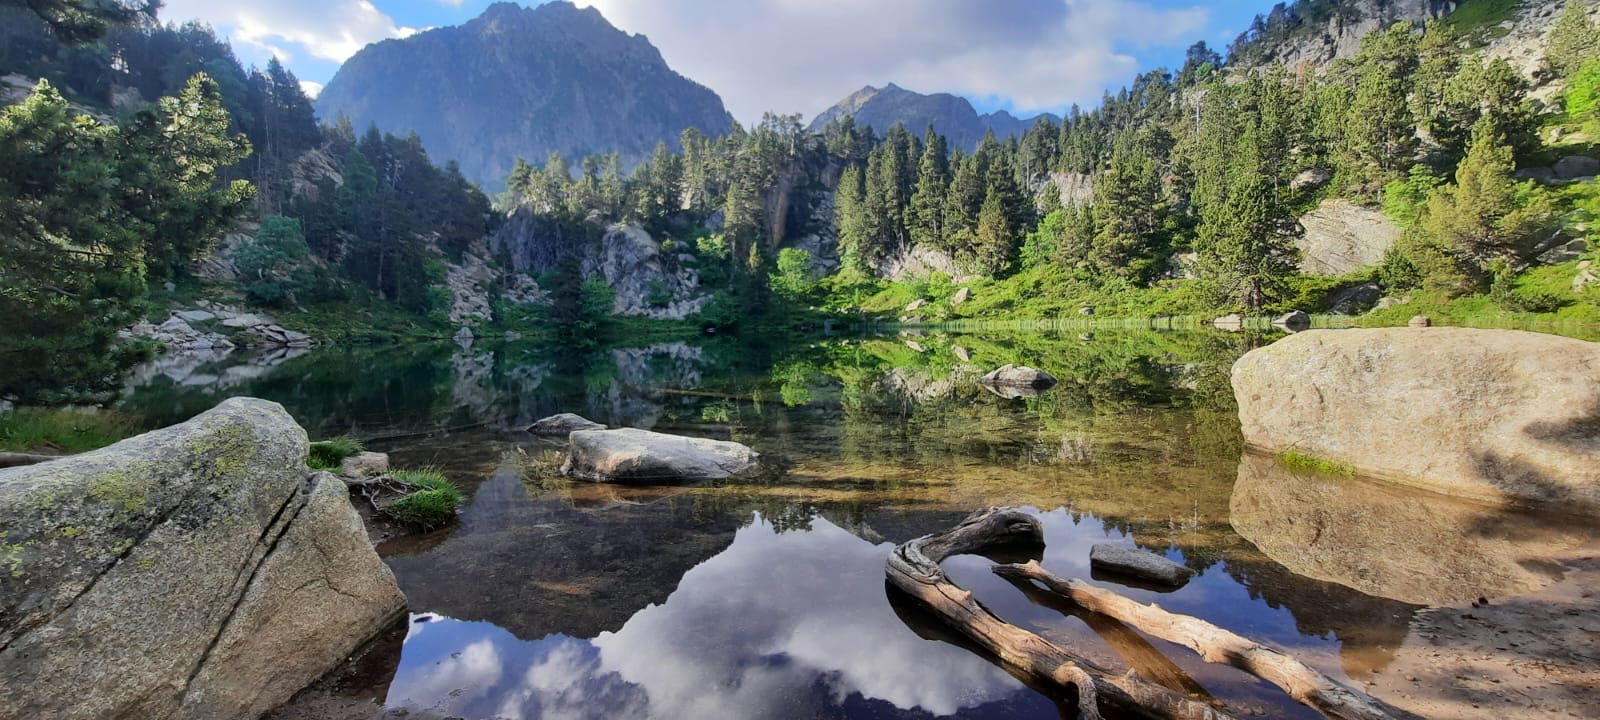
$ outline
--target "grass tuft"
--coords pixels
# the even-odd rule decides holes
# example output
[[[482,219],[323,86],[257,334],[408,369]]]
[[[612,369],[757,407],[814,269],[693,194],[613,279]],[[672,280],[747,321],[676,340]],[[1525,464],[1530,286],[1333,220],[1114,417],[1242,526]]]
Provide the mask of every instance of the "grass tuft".
[[[1324,474],[1346,476],[1356,476],[1356,470],[1352,465],[1293,450],[1287,450],[1280,454],[1280,461],[1286,466],[1293,469],[1302,469]]]
[[[343,460],[363,452],[364,448],[360,441],[349,437],[339,437],[311,444],[308,456],[308,464],[312,469],[336,471],[340,469]]]
[[[457,509],[463,500],[463,495],[457,486],[437,470],[398,470],[390,473],[390,478],[416,489],[383,509],[385,514],[395,520],[429,529],[437,528],[449,523],[455,517]]]

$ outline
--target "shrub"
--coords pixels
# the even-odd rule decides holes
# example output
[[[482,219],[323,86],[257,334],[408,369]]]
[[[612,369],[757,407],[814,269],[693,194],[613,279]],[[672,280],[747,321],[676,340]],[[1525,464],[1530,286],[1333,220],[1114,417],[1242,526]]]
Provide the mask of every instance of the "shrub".
[[[348,437],[340,437],[311,444],[307,462],[312,469],[323,470],[339,470],[344,459],[351,457],[363,451],[364,447],[358,440]]]

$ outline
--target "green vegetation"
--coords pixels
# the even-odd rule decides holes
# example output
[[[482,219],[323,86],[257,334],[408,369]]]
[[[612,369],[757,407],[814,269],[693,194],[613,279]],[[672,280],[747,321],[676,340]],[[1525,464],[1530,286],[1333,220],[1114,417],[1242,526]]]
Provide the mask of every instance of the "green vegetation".
[[[383,508],[383,513],[392,519],[426,529],[441,527],[453,520],[463,497],[458,487],[441,473],[434,470],[398,470],[390,473],[389,477],[411,489],[406,495]]]
[[[341,467],[343,461],[364,451],[362,443],[358,439],[347,437],[340,437],[323,441],[315,442],[310,444],[307,463],[312,469],[338,471]]]
[[[1444,22],[1460,36],[1475,36],[1480,33],[1505,34],[1498,26],[1503,22],[1515,19],[1517,13],[1523,5],[1523,0],[1464,0],[1457,9],[1446,17]]]
[[[1353,466],[1314,455],[1293,450],[1287,450],[1279,455],[1280,461],[1286,466],[1293,469],[1307,470],[1323,474],[1347,476],[1355,476],[1356,472]]]
[[[143,432],[143,423],[135,416],[106,410],[19,408],[12,411],[0,413],[0,451],[71,454],[105,447]]]

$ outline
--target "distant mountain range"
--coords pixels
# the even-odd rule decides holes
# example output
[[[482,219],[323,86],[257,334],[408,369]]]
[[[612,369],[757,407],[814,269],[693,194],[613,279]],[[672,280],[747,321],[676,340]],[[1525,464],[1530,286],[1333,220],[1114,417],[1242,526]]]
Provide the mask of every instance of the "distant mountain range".
[[[325,123],[347,115],[359,133],[372,122],[382,130],[401,135],[416,131],[435,162],[458,161],[464,175],[492,192],[502,188],[517,156],[539,164],[552,152],[562,152],[575,166],[584,155],[620,152],[628,166],[643,161],[662,139],[675,147],[681,131],[693,126],[713,137],[727,132],[734,121],[715,92],[674,72],[646,37],[620,32],[592,8],[580,9],[567,2],[552,2],[530,9],[509,2],[491,5],[481,16],[461,26],[441,28],[368,46],[345,63],[316,100],[316,110]]]
[[[1056,123],[1061,122],[1058,116],[1047,114],[1021,119],[1004,110],[980,115],[967,99],[946,93],[923,94],[901,88],[891,83],[882,88],[866,87],[848,96],[817,116],[809,127],[818,132],[837,117],[852,116],[858,126],[870,126],[880,134],[898,122],[919,136],[930,123],[941,134],[946,136],[952,147],[959,147],[969,151],[976,147],[990,129],[1002,140],[1009,136],[1020,136],[1040,120],[1047,118]]]

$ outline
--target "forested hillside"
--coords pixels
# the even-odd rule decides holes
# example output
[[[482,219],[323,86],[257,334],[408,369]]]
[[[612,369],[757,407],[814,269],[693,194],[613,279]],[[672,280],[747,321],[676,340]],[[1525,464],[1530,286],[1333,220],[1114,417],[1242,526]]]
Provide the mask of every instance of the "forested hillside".
[[[916,314],[1061,313],[1096,304],[1147,314],[1327,307],[1346,290],[1369,287],[1365,303],[1418,291],[1435,301],[1487,293],[1504,310],[1594,314],[1594,305],[1551,283],[1561,274],[1572,280],[1593,203],[1591,90],[1596,33],[1587,3],[1572,2],[1550,32],[1550,56],[1534,79],[1483,52],[1486,28],[1445,21],[1398,23],[1363,37],[1357,53],[1326,68],[1235,65],[1198,43],[1183,68],[1148,72],[1089,112],[1073,111],[1059,126],[1046,118],[1018,139],[1000,143],[991,133],[969,154],[934,132],[860,128],[846,114],[815,135],[783,130],[781,121],[674,156],[663,147],[643,173],[651,181],[616,186],[614,203],[589,202],[595,192],[566,195],[567,216],[632,221],[673,233],[672,227],[720,227],[703,245],[726,246],[732,275],[770,273],[773,264],[813,267],[817,245],[785,253],[754,200],[806,185],[829,190],[799,199],[832,207],[833,222],[820,249],[839,258],[838,271],[812,281],[807,302],[890,312],[916,297],[952,296],[960,283],[988,286],[962,309],[942,303]],[[1301,275],[1302,216],[1331,199],[1381,210],[1403,233],[1377,264],[1334,278]],[[1255,43],[1283,42],[1268,33],[1236,43],[1234,54],[1253,58]],[[567,188],[566,161],[556,157],[543,171]],[[801,220],[816,214],[793,203],[768,203]],[[683,166],[665,186],[652,172],[667,163]],[[1287,10],[1309,16],[1327,3],[1311,2]],[[1530,100],[1534,84],[1563,104]],[[1566,264],[1556,273],[1538,271],[1548,263]],[[630,199],[647,186],[649,203]],[[547,213],[560,204],[533,202]]]

